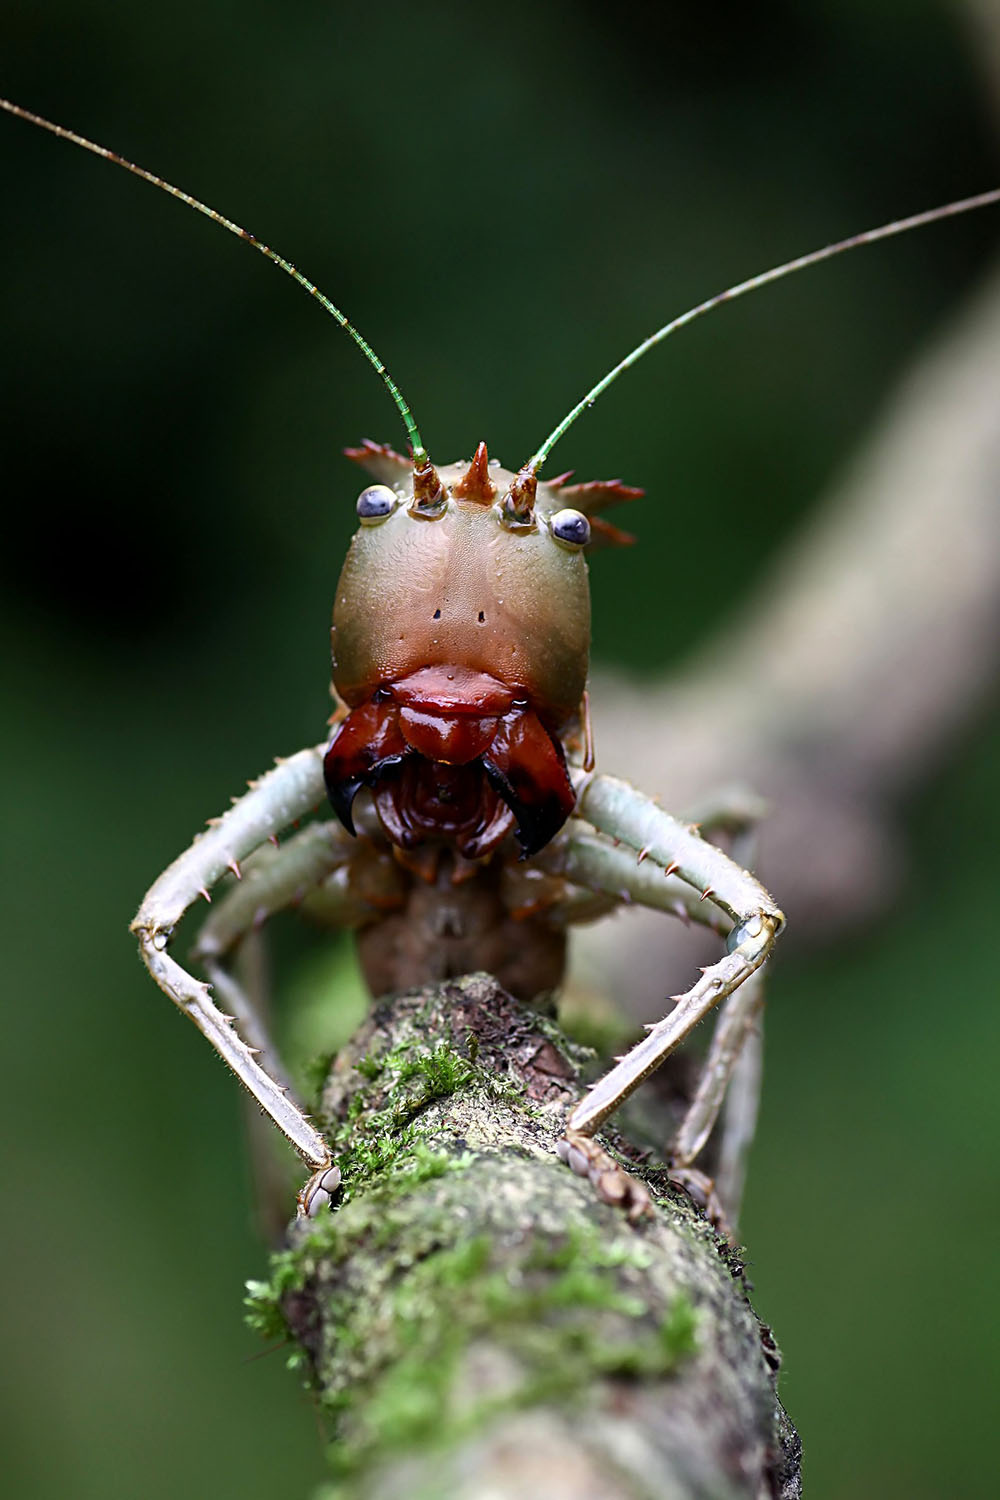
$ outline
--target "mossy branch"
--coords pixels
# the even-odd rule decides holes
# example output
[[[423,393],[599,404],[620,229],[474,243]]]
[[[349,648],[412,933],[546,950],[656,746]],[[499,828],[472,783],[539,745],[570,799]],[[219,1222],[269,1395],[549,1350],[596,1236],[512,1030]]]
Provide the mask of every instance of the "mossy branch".
[[[250,1286],[250,1322],[269,1338],[286,1337],[329,1424],[332,1478],[322,1500],[385,1500],[402,1495],[442,1500],[545,1495],[553,1500],[661,1500],[665,1497],[757,1500],[798,1494],[798,1441],[776,1398],[776,1345],[749,1305],[739,1254],[707,1223],[684,1193],[622,1140],[612,1143],[629,1170],[646,1180],[656,1213],[634,1225],[561,1164],[553,1150],[586,1057],[545,1018],[516,1003],[487,975],[476,975],[383,1003],[332,1065],[319,1112],[344,1174],[344,1192],[335,1210],[302,1231],[274,1258],[271,1279]]]

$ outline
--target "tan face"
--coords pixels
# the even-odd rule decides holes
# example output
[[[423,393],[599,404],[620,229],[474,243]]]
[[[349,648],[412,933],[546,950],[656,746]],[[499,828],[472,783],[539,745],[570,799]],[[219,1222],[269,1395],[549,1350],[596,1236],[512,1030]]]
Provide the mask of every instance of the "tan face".
[[[455,498],[450,491],[466,471],[465,463],[439,470],[448,504],[434,520],[409,513],[412,480],[395,488],[399,502],[383,520],[362,525],[352,541],[337,589],[332,630],[333,678],[338,693],[351,707],[366,701],[379,684],[393,682],[424,666],[453,665],[484,672],[522,693],[545,721],[557,728],[578,709],[587,677],[590,630],[590,605],[586,563],[581,549],[556,540],[549,521],[561,509],[558,496],[539,483],[534,529],[517,531],[502,525],[497,506]],[[496,467],[489,474],[501,496],[515,476]]]

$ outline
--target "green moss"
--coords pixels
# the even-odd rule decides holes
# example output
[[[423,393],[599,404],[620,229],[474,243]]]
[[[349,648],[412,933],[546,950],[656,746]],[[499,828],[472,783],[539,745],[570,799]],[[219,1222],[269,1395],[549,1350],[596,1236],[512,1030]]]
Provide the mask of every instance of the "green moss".
[[[694,1352],[697,1346],[697,1317],[694,1307],[686,1296],[678,1296],[674,1300],[667,1316],[660,1326],[659,1334],[665,1348],[674,1358],[679,1359]]]
[[[619,1378],[664,1378],[694,1346],[694,1317],[690,1304],[678,1299],[661,1318],[649,1317],[644,1299],[622,1289],[596,1236],[577,1232],[561,1248],[567,1262],[557,1274],[544,1267],[545,1251],[534,1257],[535,1267],[513,1283],[508,1272],[492,1268],[492,1239],[482,1235],[424,1258],[389,1299],[394,1349],[369,1387],[339,1392],[335,1404],[342,1431],[332,1453],[334,1472],[345,1477],[385,1450],[451,1446],[507,1410],[533,1407],[543,1401],[572,1405],[589,1398],[595,1374]],[[455,1398],[462,1388],[461,1363],[471,1342],[482,1337],[506,1351],[519,1373],[511,1390],[486,1396],[465,1409]],[[611,1314],[616,1333],[607,1332],[600,1313]]]
[[[447,1097],[474,1082],[477,1074],[477,1066],[448,1045],[441,1044],[431,1050],[409,1057],[400,1063],[396,1071],[396,1079],[399,1084],[405,1084],[415,1079],[421,1081],[425,1103],[436,1098]]]
[[[665,1379],[695,1346],[695,1317],[691,1304],[655,1282],[655,1257],[643,1237],[615,1217],[595,1224],[569,1176],[532,1148],[531,1137],[512,1137],[506,1149],[461,1150],[465,1107],[515,1105],[518,1117],[543,1116],[551,1133],[551,1112],[526,1098],[524,1087],[488,1069],[452,1041],[425,1040],[420,1015],[409,1017],[391,1045],[374,1029],[364,1056],[332,1079],[322,1122],[343,1175],[345,1190],[335,1213],[322,1216],[272,1261],[269,1280],[248,1284],[247,1321],[268,1340],[292,1338],[310,1354],[295,1353],[336,1432],[329,1459],[339,1486],[328,1494],[348,1494],[358,1473],[397,1454],[453,1445],[507,1412],[551,1402],[581,1410],[602,1397],[600,1380]],[[464,1223],[475,1223],[481,1232],[461,1234]],[[457,1092],[464,1096],[458,1109],[446,1102]],[[487,1376],[476,1375],[485,1356]]]
[[[382,1070],[382,1061],[367,1054],[355,1063],[356,1068],[367,1080],[372,1081],[379,1076]],[[328,1075],[329,1069],[324,1077]]]
[[[429,1106],[462,1090],[483,1089],[495,1100],[521,1099],[524,1090],[479,1066],[450,1045],[422,1046],[416,1041],[405,1041],[383,1053],[371,1052],[353,1064],[365,1081],[352,1095],[344,1119],[327,1122],[326,1132],[344,1183],[342,1202],[349,1201],[361,1186],[383,1177],[396,1179],[403,1163],[422,1149],[411,1125]],[[409,1181],[398,1185],[403,1192],[413,1185],[415,1167],[409,1166]],[[430,1168],[426,1154],[421,1159],[425,1173]]]
[[[695,1314],[685,1298],[653,1306],[644,1275],[652,1259],[648,1246],[627,1231],[609,1235],[583,1221],[555,1239],[537,1235],[527,1247],[514,1276],[498,1249],[500,1234],[482,1233],[453,1244],[456,1198],[448,1184],[403,1206],[398,1194],[449,1172],[449,1158],[420,1144],[396,1170],[392,1184],[382,1183],[302,1235],[296,1246],[273,1257],[270,1281],[248,1284],[248,1321],[271,1341],[289,1333],[286,1312],[312,1291],[323,1301],[324,1334],[313,1383],[338,1432],[329,1454],[334,1476],[343,1481],[389,1453],[452,1445],[504,1412],[548,1402],[578,1406],[592,1397],[594,1377],[664,1379],[695,1346]],[[509,1387],[468,1403],[461,1367],[471,1345],[480,1339],[501,1350],[515,1373]]]
[[[244,1302],[246,1324],[268,1342],[292,1337],[284,1310],[289,1295],[301,1292],[316,1275],[320,1265],[340,1262],[366,1234],[378,1243],[398,1232],[399,1225],[388,1211],[393,1201],[405,1197],[421,1184],[468,1169],[476,1159],[470,1151],[457,1155],[443,1150],[435,1151],[422,1140],[409,1140],[386,1144],[382,1159],[391,1163],[392,1171],[380,1185],[366,1194],[363,1205],[356,1207],[346,1234],[339,1214],[323,1215],[299,1233],[294,1246],[271,1254],[269,1280],[247,1280]],[[379,1143],[372,1145],[369,1159],[374,1173]],[[462,1276],[462,1261],[458,1259],[455,1266],[455,1275]],[[470,1267],[478,1252],[472,1251]]]
[[[272,1262],[272,1279],[268,1281],[250,1279],[246,1280],[244,1303],[246,1325],[268,1342],[280,1341],[289,1337],[289,1331],[281,1306],[281,1297],[275,1291],[275,1269]]]
[[[315,1221],[293,1247],[271,1254],[268,1280],[248,1280],[245,1284],[245,1321],[250,1328],[269,1341],[291,1337],[285,1310],[286,1299],[292,1294],[301,1292],[311,1278],[315,1276],[319,1265],[333,1250],[337,1240],[335,1216]]]

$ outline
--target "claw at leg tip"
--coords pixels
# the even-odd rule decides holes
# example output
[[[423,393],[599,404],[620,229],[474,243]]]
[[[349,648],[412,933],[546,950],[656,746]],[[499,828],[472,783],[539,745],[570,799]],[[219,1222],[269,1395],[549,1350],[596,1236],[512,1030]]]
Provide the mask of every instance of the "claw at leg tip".
[[[333,1197],[341,1184],[342,1176],[340,1168],[334,1164],[315,1172],[300,1191],[297,1201],[297,1219],[314,1219],[326,1208],[330,1206]]]

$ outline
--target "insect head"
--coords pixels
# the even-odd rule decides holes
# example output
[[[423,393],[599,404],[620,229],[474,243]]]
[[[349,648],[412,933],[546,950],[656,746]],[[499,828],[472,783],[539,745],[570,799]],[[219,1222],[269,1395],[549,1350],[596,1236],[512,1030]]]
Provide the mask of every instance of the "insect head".
[[[527,469],[515,474],[490,463],[483,443],[472,460],[437,470],[425,459],[414,462],[371,442],[347,453],[382,481],[363,490],[357,505],[361,525],[351,544],[337,589],[332,628],[333,682],[349,712],[337,728],[324,763],[330,801],[344,825],[353,832],[352,804],[361,786],[370,787],[381,824],[392,843],[405,851],[430,838],[444,839],[468,860],[488,854],[514,831],[525,855],[536,852],[558,831],[575,806],[562,741],[579,714],[589,666],[590,603],[584,550],[593,538],[587,511],[639,493],[617,483],[566,486],[567,475],[545,484]],[[601,540],[626,540],[625,535],[599,522]]]

